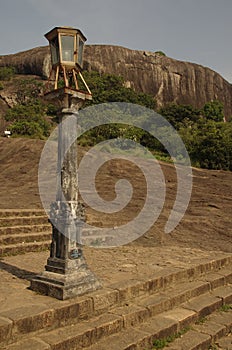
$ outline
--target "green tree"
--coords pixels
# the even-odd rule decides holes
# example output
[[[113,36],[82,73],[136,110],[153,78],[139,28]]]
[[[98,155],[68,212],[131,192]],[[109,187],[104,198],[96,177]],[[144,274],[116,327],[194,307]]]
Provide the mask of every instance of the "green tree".
[[[187,128],[185,127],[181,128],[179,132],[185,144],[189,154],[191,160],[193,165],[204,168],[213,169],[217,169],[232,170],[232,128],[230,123],[216,122],[209,120],[202,119],[191,128]]]
[[[136,92],[132,88],[128,88],[124,86],[124,81],[122,77],[110,74],[101,74],[95,71],[85,71],[83,74],[86,81],[91,91],[93,96],[93,100],[90,104],[96,104],[108,102],[125,102],[137,104],[144,106],[151,109],[155,109],[156,105],[156,101],[154,100],[153,96],[143,93]]]
[[[219,122],[224,120],[224,108],[223,103],[218,100],[213,100],[215,101],[211,101],[205,104],[201,111],[201,112],[203,115],[205,117],[210,120],[212,120],[216,122]]]
[[[177,130],[184,125],[189,126],[196,122],[199,118],[200,112],[199,110],[190,105],[180,105],[173,103],[171,103],[159,109],[158,113],[165,117],[172,125]]]
[[[93,95],[93,100],[86,105],[93,104],[97,104],[109,102],[126,102],[141,105],[154,110],[156,106],[156,103],[153,97],[144,93],[139,93],[130,88],[125,87],[123,78],[112,74],[101,74],[95,71],[86,72],[86,70],[83,74],[86,81]],[[140,129],[129,126],[111,123],[97,127],[86,133],[79,139],[79,143],[83,145],[91,145],[109,139],[117,138],[117,137],[130,139],[140,141],[144,133]],[[80,89],[84,87],[80,85]]]

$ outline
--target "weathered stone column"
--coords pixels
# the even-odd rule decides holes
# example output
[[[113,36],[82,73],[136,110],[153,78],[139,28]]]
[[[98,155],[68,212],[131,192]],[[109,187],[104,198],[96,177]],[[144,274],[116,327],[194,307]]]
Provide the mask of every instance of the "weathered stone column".
[[[61,106],[59,118],[58,157],[57,196],[56,201],[51,204],[50,217],[50,221],[52,225],[52,241],[50,251],[50,256],[47,261],[44,272],[31,280],[31,289],[36,291],[62,300],[71,298],[99,288],[100,284],[96,277],[87,266],[80,244],[81,230],[85,219],[84,208],[78,197],[78,175],[77,152],[77,142],[72,143],[76,132],[75,127],[78,128],[78,110],[85,100],[85,94],[65,88],[51,93],[49,96],[58,99]],[[70,115],[75,118],[75,126],[72,121],[71,128],[61,122]]]

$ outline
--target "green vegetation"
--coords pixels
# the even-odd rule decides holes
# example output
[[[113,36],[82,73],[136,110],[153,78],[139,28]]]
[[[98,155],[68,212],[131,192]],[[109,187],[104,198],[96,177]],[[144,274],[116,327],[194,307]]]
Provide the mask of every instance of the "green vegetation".
[[[216,100],[214,101],[212,101],[205,104],[202,110],[202,114],[204,115],[206,119],[215,121],[216,122],[221,122],[224,120],[223,105],[220,101]]]
[[[44,136],[44,131],[43,129],[38,122],[29,122],[24,120],[22,121],[17,121],[12,124],[10,128],[11,132],[15,135],[25,136],[43,139],[45,135]]]
[[[6,121],[10,122],[10,129],[14,136],[24,136],[40,138],[44,138],[48,137],[54,122],[57,122],[56,118],[57,108],[51,103],[46,105],[42,102],[43,84],[40,80],[32,78],[28,79],[16,80],[17,88],[17,100],[18,104],[12,108],[8,110],[5,116]],[[152,96],[147,95],[143,93],[138,93],[131,89],[125,87],[123,78],[108,74],[101,75],[96,72],[84,72],[84,76],[93,94],[93,100],[86,105],[97,104],[105,102],[129,102],[141,105],[154,110],[156,104]],[[81,138],[80,143],[84,145],[94,144],[106,138],[110,127],[112,138],[117,137],[118,127],[117,126],[113,127],[103,126],[102,129],[98,128],[88,133]],[[132,132],[129,128],[127,134]],[[81,84],[79,88],[85,88]]]
[[[171,343],[176,339],[180,338],[183,335],[190,330],[190,327],[185,327],[187,328],[184,328],[180,331],[179,332],[165,338],[161,339],[155,340],[153,344],[154,346],[154,350],[158,349],[162,349],[167,346]]]
[[[143,93],[139,93],[130,88],[125,87],[124,82],[122,77],[109,74],[100,74],[94,71],[89,72],[85,71],[83,74],[86,81],[93,95],[93,101],[88,102],[86,106],[109,102],[126,102],[140,105],[153,110],[156,108],[156,102],[152,96]],[[133,140],[140,143],[144,137],[145,133],[143,130],[131,126],[127,126],[120,124],[110,124],[97,127],[84,134],[79,140],[79,144],[83,146],[92,146],[104,140],[116,138]],[[83,89],[83,86],[79,87]]]
[[[198,167],[218,170],[222,169],[227,170],[232,170],[232,123],[214,122],[211,120],[200,120],[190,128],[181,128],[179,132],[185,144],[189,154],[191,160],[193,165]]]
[[[8,81],[9,80],[14,76],[15,72],[15,68],[13,67],[0,67],[0,80]]]
[[[209,350],[218,350],[219,349],[217,345],[213,344],[214,345],[210,345],[208,349]]]
[[[16,81],[17,93],[17,100],[19,104],[25,104],[25,105],[33,103],[33,99],[38,99],[43,93],[43,82],[34,78],[31,78],[27,79],[21,79]]]
[[[232,310],[232,305],[228,304],[223,305],[220,309],[220,311],[227,312]]]
[[[207,323],[208,318],[206,317],[202,317],[198,319],[195,324],[197,325],[201,325],[205,323],[206,321]]]
[[[156,102],[152,96],[144,93],[135,92],[133,89],[125,87],[123,78],[115,75],[107,74],[101,74],[97,72],[93,71],[89,72],[85,71],[83,75],[91,91],[93,96],[93,100],[88,104],[96,104],[108,102],[125,102],[132,103],[144,106],[151,109],[155,109],[156,105]]]
[[[47,138],[50,134],[51,129],[53,124],[52,120],[50,116],[53,116],[55,112],[55,107],[52,105],[47,105],[42,101],[41,97],[43,93],[43,82],[37,79],[33,78],[26,79],[18,79],[14,81],[17,91],[17,95],[16,99],[18,103],[13,107],[8,110],[5,115],[5,119],[9,124],[8,128],[12,133],[13,137],[26,137],[43,139]]]
[[[219,101],[212,101],[205,104],[202,109],[196,109],[191,106],[183,105],[170,104],[160,109],[159,113],[165,117],[178,131],[187,149],[193,166],[211,169],[217,169],[232,170],[232,123],[230,122],[224,123],[223,104]]]
[[[199,120],[200,112],[200,110],[195,109],[193,106],[189,105],[178,105],[174,103],[171,103],[163,107],[158,110],[158,113],[165,117],[172,125],[176,130],[178,130],[182,127],[186,127],[190,126],[195,123]]]
[[[142,93],[135,92],[133,89],[126,87],[122,77],[109,74],[102,74],[93,71],[89,72],[85,71],[83,75],[93,95],[93,100],[88,102],[87,106],[93,104],[99,104],[107,102],[124,102],[137,104],[156,111],[167,119],[178,132],[186,146],[193,166],[211,169],[217,169],[232,170],[232,122],[224,123],[223,104],[217,100],[208,102],[200,110],[190,105],[179,105],[171,103],[157,110],[156,102],[152,96]],[[58,109],[52,104],[45,104],[42,99],[44,84],[41,80],[33,78],[24,79],[15,79],[15,84],[17,88],[17,105],[7,111],[5,118],[14,136],[20,136],[38,138],[44,139],[48,137],[54,124],[57,123],[56,115]],[[118,138],[118,142],[126,148],[128,144],[124,140],[129,139],[141,144],[149,149],[158,159],[163,160],[171,161],[169,154],[162,144],[155,138],[147,132],[143,130],[132,126],[119,124],[108,124],[95,128],[83,134],[79,140],[79,144],[83,146],[92,146],[102,141],[110,139]],[[9,67],[2,67],[0,70],[0,79],[4,80],[11,79],[15,72],[13,68]],[[162,127],[162,139],[172,143],[170,132],[167,128]],[[80,83],[80,89],[85,88]],[[152,119],[149,122],[152,128]],[[0,90],[3,86],[0,82]]]
[[[5,116],[6,121],[11,122],[9,128],[14,136],[26,136],[30,137],[43,139],[49,136],[51,128],[51,124],[46,116],[46,107],[41,101],[37,99],[27,101],[29,102],[22,104],[18,104],[12,108],[8,110]]]
[[[166,56],[166,54],[162,51],[156,51],[155,54],[157,54],[161,56]]]

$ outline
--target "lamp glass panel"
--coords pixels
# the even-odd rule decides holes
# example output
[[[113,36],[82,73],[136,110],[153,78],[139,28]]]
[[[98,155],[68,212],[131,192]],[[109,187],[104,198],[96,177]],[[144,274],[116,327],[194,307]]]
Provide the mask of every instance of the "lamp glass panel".
[[[58,38],[53,39],[50,43],[51,53],[52,63],[53,65],[59,62],[59,53]]]
[[[78,56],[78,62],[80,66],[82,66],[83,56],[84,41],[79,37],[79,41]]]
[[[62,61],[74,62],[74,36],[68,35],[61,35],[61,45],[62,57]]]

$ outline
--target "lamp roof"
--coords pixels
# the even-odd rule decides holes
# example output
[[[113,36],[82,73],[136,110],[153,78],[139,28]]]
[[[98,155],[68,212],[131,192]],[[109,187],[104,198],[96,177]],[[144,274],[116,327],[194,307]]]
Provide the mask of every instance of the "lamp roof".
[[[47,33],[44,35],[47,39],[49,41],[51,40],[59,34],[57,33],[70,34],[76,34],[80,35],[83,41],[86,41],[87,39],[81,31],[81,30],[72,27],[66,26],[61,26],[59,27],[55,27]]]

